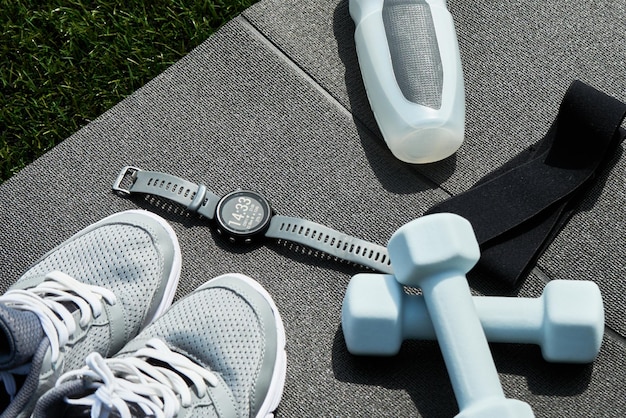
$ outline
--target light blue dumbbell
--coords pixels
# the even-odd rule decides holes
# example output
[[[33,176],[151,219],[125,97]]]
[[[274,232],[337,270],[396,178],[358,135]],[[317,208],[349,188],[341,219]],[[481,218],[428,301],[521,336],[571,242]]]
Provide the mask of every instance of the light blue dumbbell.
[[[455,214],[441,213],[421,217],[403,226],[394,233],[388,242],[388,251],[397,281],[403,285],[422,288],[427,308],[430,314],[437,338],[451,381],[460,411],[456,418],[490,418],[535,417],[529,405],[519,400],[505,398],[490,350],[475,307],[465,275],[476,263],[480,257],[479,247],[470,223],[465,219]]]
[[[555,280],[547,284],[542,295],[537,298],[499,297],[474,297],[473,300],[488,342],[539,344],[545,361],[571,363],[588,363],[594,361],[600,350],[604,329],[604,311],[601,293],[597,285],[589,281],[567,280]],[[423,296],[406,293],[393,275],[377,274],[358,274],[352,278],[347,288],[342,309],[342,327],[347,347],[350,353],[357,355],[389,356],[397,354],[404,339],[432,340],[437,338]]]

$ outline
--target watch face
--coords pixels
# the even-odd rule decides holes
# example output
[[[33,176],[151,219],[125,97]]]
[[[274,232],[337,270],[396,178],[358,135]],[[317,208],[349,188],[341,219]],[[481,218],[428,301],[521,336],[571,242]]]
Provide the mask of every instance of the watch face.
[[[271,208],[267,200],[261,195],[255,192],[244,190],[240,190],[231,193],[223,197],[217,205],[216,216],[216,220],[221,231],[232,237],[250,237],[257,234],[265,232],[271,217]]]

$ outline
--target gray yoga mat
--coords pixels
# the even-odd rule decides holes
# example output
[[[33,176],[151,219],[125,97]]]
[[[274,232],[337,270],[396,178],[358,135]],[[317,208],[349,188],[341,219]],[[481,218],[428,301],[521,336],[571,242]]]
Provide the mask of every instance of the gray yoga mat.
[[[457,154],[441,162],[414,166],[397,161],[385,146],[369,108],[356,56],[347,0],[262,0],[225,26],[183,59],[0,186],[0,260],[3,291],[41,255],[80,229],[112,213],[126,209],[145,208],[166,217],[176,231],[183,251],[183,269],[178,298],[222,272],[240,272],[256,278],[274,297],[286,324],[288,360],[287,381],[277,417],[362,417],[451,417],[459,412],[437,342],[406,342],[398,356],[390,358],[358,358],[347,353],[340,325],[340,308],[349,278],[363,269],[316,256],[293,246],[270,242],[243,248],[230,246],[203,221],[139,197],[127,199],[111,193],[111,185],[123,165],[168,172],[206,185],[217,195],[242,187],[262,191],[280,214],[302,217],[383,245],[397,228],[424,213],[433,204],[462,191],[542,137],[556,115],[561,100],[572,79],[579,79],[625,102],[626,98],[626,2],[620,1],[571,2],[567,0],[487,2],[450,0],[448,5],[455,19],[466,84],[466,139]],[[595,280],[604,295],[607,328],[600,357],[591,365],[548,364],[542,360],[538,346],[495,344],[490,345],[506,396],[529,402],[538,417],[623,417],[626,413],[626,288],[625,199],[626,163],[620,150],[601,179],[519,289],[505,289],[492,278],[472,274],[469,283],[476,294],[538,297],[547,279]]]

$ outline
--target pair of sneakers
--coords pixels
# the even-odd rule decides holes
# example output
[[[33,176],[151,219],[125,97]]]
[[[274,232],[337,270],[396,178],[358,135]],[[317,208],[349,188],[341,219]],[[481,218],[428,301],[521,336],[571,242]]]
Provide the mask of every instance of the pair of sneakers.
[[[45,255],[0,297],[0,417],[216,417],[272,417],[282,395],[286,370],[285,333],[278,310],[269,294],[254,279],[238,274],[229,274],[212,279],[172,305],[181,270],[181,253],[175,233],[165,220],[147,211],[134,210],[115,214],[84,229]]]

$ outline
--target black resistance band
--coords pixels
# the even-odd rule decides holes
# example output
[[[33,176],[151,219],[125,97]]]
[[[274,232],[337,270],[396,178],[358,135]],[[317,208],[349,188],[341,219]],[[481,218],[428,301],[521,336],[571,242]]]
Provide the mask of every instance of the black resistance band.
[[[479,181],[467,191],[432,207],[427,213],[453,212],[471,221],[481,248],[481,258],[477,266],[495,278],[513,286],[532,269],[537,259],[560,231],[581,201],[586,191],[594,184],[598,174],[605,168],[626,136],[626,132],[620,126],[626,115],[626,104],[579,81],[574,81],[570,86],[562,102],[556,119],[543,139]]]

